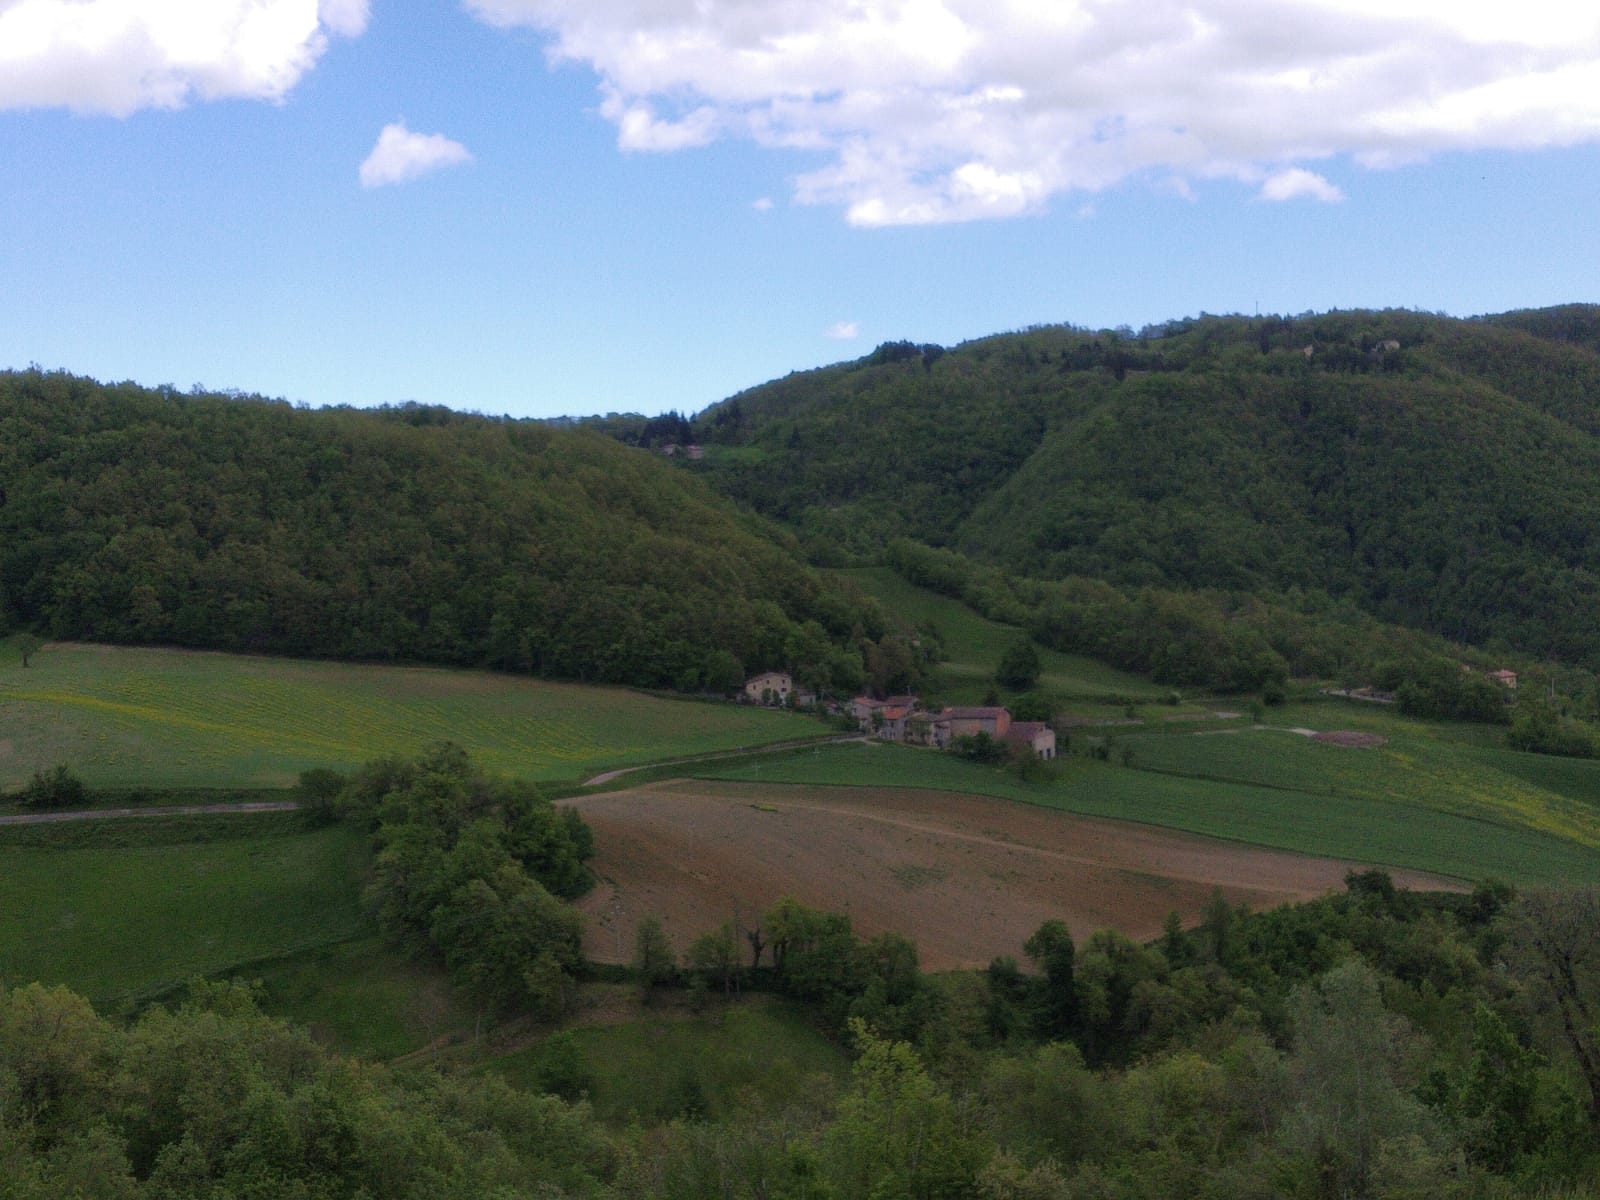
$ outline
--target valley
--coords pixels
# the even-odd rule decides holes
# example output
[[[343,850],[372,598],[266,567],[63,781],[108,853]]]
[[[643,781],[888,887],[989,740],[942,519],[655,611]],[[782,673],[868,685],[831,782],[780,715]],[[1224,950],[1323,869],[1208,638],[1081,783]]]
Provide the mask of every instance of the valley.
[[[1600,995],[1590,912],[1600,881],[1600,662],[1586,617],[1600,567],[1585,556],[1600,476],[1593,346],[1533,317],[1465,323],[1413,313],[1173,322],[1134,337],[1046,327],[948,349],[889,343],[860,360],[751,389],[688,420],[524,423],[416,406],[307,414],[259,398],[174,395],[30,370],[0,384],[0,816],[83,803],[83,820],[0,824],[0,1097],[25,1097],[34,1179],[78,1171],[83,1112],[123,1160],[131,1196],[182,1169],[223,1178],[236,1158],[179,1164],[177,1132],[142,1125],[158,1110],[255,1125],[259,1111],[215,1112],[195,1093],[147,1105],[143,1090],[239,1069],[304,1147],[345,1146],[311,1174],[382,1176],[372,1112],[418,1112],[418,1137],[497,1137],[552,1166],[551,1196],[745,1195],[728,1180],[781,1179],[765,1196],[865,1196],[850,1173],[869,1124],[911,1111],[952,1155],[956,1194],[1003,1200],[1179,1194],[1316,1196],[1328,1156],[1302,1124],[1355,1071],[1363,1100],[1393,1120],[1350,1195],[1488,1200],[1515,1173],[1575,1197],[1600,1176],[1584,1105],[1600,1098],[1587,1029],[1551,1014]],[[839,703],[861,693],[1007,710],[1054,727],[1059,757],[961,755],[876,740]],[[732,699],[769,671],[823,702],[803,713]],[[48,1087],[21,1046],[69,1031]],[[1563,977],[1541,954],[1571,932],[1579,965]],[[119,1108],[104,1109],[81,1064],[106,1064]]]

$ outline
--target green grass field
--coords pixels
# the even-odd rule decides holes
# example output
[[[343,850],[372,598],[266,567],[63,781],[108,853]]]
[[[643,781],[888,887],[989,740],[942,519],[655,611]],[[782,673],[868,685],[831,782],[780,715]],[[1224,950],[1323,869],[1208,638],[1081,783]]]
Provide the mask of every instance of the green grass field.
[[[977,703],[990,685],[997,666],[1006,649],[1023,634],[1022,630],[986,619],[959,601],[910,584],[889,568],[859,568],[835,572],[913,624],[931,623],[941,634],[947,658],[935,668],[928,689],[950,703]],[[1101,700],[1117,697],[1150,701],[1166,698],[1170,689],[1088,658],[1040,648],[1042,671],[1038,688],[1066,699]]]
[[[263,817],[237,816],[199,820],[82,822],[62,831],[63,844],[40,844],[32,833],[14,845],[0,829],[0,980],[64,983],[102,1005],[115,1007],[180,985],[187,980],[348,938],[366,927],[359,905],[360,878],[369,854],[363,833],[346,827],[289,832],[278,813]]]
[[[409,754],[442,737],[456,740],[486,769],[535,780],[578,780],[606,768],[822,734],[823,727],[808,717],[747,707],[672,700],[625,690],[558,684],[484,672],[311,662],[173,650],[54,644],[38,652],[24,671],[13,651],[0,658],[0,787],[18,787],[39,769],[66,762],[91,786],[202,787],[283,787],[311,767],[347,770],[381,754]]]
[[[1600,774],[1550,765],[1559,761],[1489,746],[1443,741],[1419,724],[1393,719],[1381,734],[1389,740],[1382,746],[1352,749],[1327,744],[1291,731],[1295,728],[1350,728],[1339,706],[1292,709],[1285,721],[1273,712],[1270,726],[1201,734],[1124,732],[1117,742],[1133,754],[1133,766],[1199,778],[1293,790],[1307,795],[1360,799],[1402,810],[1414,809],[1459,815],[1486,822],[1545,833],[1593,849],[1600,849]]]
[[[650,1017],[621,1024],[575,1028],[570,1035],[586,1078],[589,1097],[601,1119],[618,1124],[693,1115],[715,1120],[747,1107],[753,1098],[773,1109],[799,1102],[811,1090],[807,1079],[820,1074],[841,1081],[848,1073],[848,1055],[819,1032],[803,1010],[761,995],[725,1007],[714,999],[703,1018]],[[544,1042],[493,1061],[488,1067],[520,1086],[538,1089],[546,1072],[551,1043]]]
[[[469,1036],[473,1025],[473,1007],[457,993],[440,967],[416,961],[374,935],[317,948],[241,972],[241,978],[261,981],[263,988],[262,1006],[266,1011],[309,1029],[317,1038],[345,1053],[382,1060],[394,1059],[456,1036]]]
[[[1117,729],[1114,745],[1134,748],[1133,766],[1076,757],[1063,761],[1043,779],[1027,783],[1006,769],[978,766],[935,752],[896,746],[855,743],[696,768],[696,776],[764,782],[920,787],[999,797],[1090,816],[1139,821],[1208,836],[1379,865],[1427,870],[1471,881],[1494,877],[1524,884],[1600,881],[1600,848],[1574,836],[1538,827],[1546,811],[1562,810],[1555,792],[1541,792],[1535,805],[1524,781],[1505,775],[1498,790],[1492,781],[1481,780],[1471,805],[1453,803],[1443,781],[1428,782],[1420,773],[1399,773],[1389,794],[1366,775],[1375,764],[1370,751],[1325,747],[1282,731],[1195,737],[1166,734],[1139,737]],[[1319,751],[1351,756],[1333,777],[1374,786],[1342,788],[1314,775]],[[1250,782],[1212,778],[1222,764],[1250,770]],[[1159,771],[1140,768],[1157,760],[1167,764]]]

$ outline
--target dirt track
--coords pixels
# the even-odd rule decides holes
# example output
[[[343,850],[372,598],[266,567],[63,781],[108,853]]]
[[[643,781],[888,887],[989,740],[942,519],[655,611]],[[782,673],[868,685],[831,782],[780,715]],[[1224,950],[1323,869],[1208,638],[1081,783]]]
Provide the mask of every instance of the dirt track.
[[[1354,864],[1194,837],[1149,826],[1076,817],[997,799],[904,789],[833,788],[676,780],[570,800],[596,833],[598,887],[579,903],[588,916],[585,953],[602,962],[631,958],[636,923],[645,915],[657,915],[681,952],[693,937],[732,917],[747,925],[780,896],[792,895],[808,905],[848,911],[858,934],[900,931],[917,940],[924,967],[982,966],[998,953],[1020,956],[1022,944],[1045,918],[1062,917],[1080,939],[1099,928],[1113,927],[1139,939],[1154,937],[1172,909],[1193,921],[1216,886],[1232,901],[1262,908],[1343,888],[1343,876]],[[1451,880],[1396,870],[1395,883],[1417,888],[1458,886]]]
[[[258,801],[260,802],[225,803],[185,806],[162,806],[42,812],[0,816],[0,825],[18,825],[55,823],[86,820],[218,814],[248,813],[297,810],[300,804],[295,801]]]

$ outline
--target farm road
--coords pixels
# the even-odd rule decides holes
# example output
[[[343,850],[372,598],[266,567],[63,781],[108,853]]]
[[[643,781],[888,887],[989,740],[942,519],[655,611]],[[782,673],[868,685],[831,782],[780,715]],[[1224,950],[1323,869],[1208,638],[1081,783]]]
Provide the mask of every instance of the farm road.
[[[297,801],[261,801],[183,806],[157,806],[133,808],[101,809],[35,813],[0,816],[0,826],[38,824],[94,819],[113,819],[143,817],[292,811],[301,807]]]
[[[825,738],[806,738],[679,759],[670,759],[607,771],[584,781],[581,786],[587,788],[600,786],[632,773],[665,767],[688,766],[785,750],[848,742],[864,742],[869,739],[863,734],[844,734]]]

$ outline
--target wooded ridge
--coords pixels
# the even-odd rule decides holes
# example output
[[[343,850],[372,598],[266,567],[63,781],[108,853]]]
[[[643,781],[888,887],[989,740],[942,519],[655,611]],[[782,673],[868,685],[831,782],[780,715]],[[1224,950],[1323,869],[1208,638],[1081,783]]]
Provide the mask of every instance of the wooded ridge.
[[[376,411],[306,410],[254,397],[186,395],[33,370],[0,374],[0,623],[62,638],[161,644],[306,656],[487,666],[583,681],[722,690],[737,686],[747,671],[807,664],[859,684],[859,646],[885,633],[877,607],[847,594],[801,561],[787,535],[719,498],[703,483],[594,433],[410,405]]]
[[[1403,311],[1329,313],[1288,318],[1204,317],[1119,333],[1050,326],[978,340],[952,349],[888,342],[861,360],[779,379],[713,406],[694,418],[689,434],[705,446],[703,460],[688,464],[729,495],[794,528],[816,562],[878,558],[896,537],[948,548],[1013,573],[1042,579],[1097,578],[1121,587],[1327,594],[1389,622],[1594,667],[1600,657],[1600,389],[1600,307],[1575,305],[1467,321]]]

